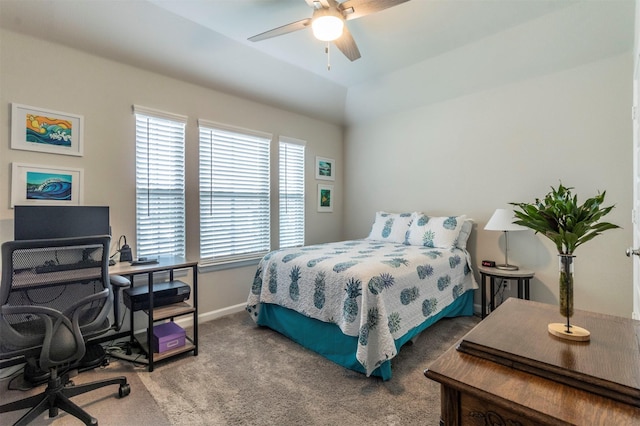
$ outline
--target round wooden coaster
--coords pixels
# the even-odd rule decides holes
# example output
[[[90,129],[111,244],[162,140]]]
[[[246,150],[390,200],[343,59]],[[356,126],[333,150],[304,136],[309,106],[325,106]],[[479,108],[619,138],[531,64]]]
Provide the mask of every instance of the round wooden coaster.
[[[569,340],[578,341],[590,341],[590,332],[583,328],[574,325],[570,325],[571,333],[566,333],[566,324],[562,323],[550,323],[548,326],[548,332],[553,335],[560,338]]]

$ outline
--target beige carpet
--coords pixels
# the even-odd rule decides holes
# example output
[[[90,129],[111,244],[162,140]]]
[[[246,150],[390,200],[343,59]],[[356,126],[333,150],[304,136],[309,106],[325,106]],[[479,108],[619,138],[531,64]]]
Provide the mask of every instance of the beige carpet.
[[[110,386],[77,396],[71,399],[98,420],[101,426],[151,425],[156,426],[167,426],[171,424],[167,417],[140,380],[135,371],[142,369],[125,362],[115,361],[105,368],[99,368],[79,374],[72,380],[77,384],[84,383],[120,375],[126,376],[132,390],[129,396],[118,399],[118,385]],[[46,386],[42,385],[28,391],[8,390],[9,378],[0,381],[0,399],[1,403],[9,402],[42,392]],[[60,426],[83,425],[81,421],[60,410],[59,415],[54,418],[48,418],[48,411],[42,414],[32,425],[47,425]],[[26,410],[0,414],[0,425],[11,425],[26,413]],[[14,386],[22,386],[21,377],[13,381]]]
[[[393,363],[393,378],[386,382],[347,370],[304,348],[271,330],[256,327],[246,313],[242,312],[200,325],[201,345],[198,357],[189,356],[159,365],[153,373],[138,373],[142,381],[174,425],[352,425],[356,424],[379,425],[438,425],[440,412],[440,385],[424,377],[423,371],[434,360],[478,323],[479,319],[472,317],[443,320],[424,332],[415,343],[405,346]]]
[[[442,320],[423,333],[414,344],[407,344],[393,361],[393,378],[386,382],[347,370],[304,348],[271,330],[257,327],[244,311],[200,325],[200,348],[198,357],[187,355],[157,364],[154,372],[150,373],[143,368],[124,361],[114,361],[106,368],[84,373],[74,379],[78,383],[95,380],[104,376],[126,375],[131,385],[131,395],[122,399],[117,399],[117,385],[73,399],[98,419],[100,425],[152,425],[156,426],[175,425],[438,425],[440,412],[440,385],[425,378],[423,372],[436,358],[479,322],[479,318],[469,317]],[[44,413],[36,424],[62,426],[82,424],[78,420],[62,412],[56,419],[48,419]],[[7,390],[7,379],[0,382],[0,397],[3,402],[26,396],[25,392]],[[0,414],[0,425],[13,424],[24,412]]]

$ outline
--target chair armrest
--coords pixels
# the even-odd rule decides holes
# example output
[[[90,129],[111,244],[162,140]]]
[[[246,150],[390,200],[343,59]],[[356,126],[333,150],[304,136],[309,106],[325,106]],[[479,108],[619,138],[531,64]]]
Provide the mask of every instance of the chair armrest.
[[[122,276],[118,275],[111,275],[109,276],[111,285],[114,286],[114,290],[118,291],[123,288],[129,287],[131,284],[130,280]]]
[[[124,317],[120,318],[120,290],[129,287],[131,284],[130,280],[122,276],[118,275],[110,275],[109,277],[114,296],[114,301],[113,305],[114,311],[114,321],[113,330],[118,331],[121,329]]]

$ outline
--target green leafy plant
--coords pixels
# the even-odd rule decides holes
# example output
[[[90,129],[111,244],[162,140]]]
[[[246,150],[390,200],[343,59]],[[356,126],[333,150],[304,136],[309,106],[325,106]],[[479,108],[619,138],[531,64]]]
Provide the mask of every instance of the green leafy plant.
[[[510,203],[521,210],[514,210],[514,214],[517,219],[514,223],[527,227],[543,235],[553,241],[557,248],[559,254],[572,255],[576,248],[599,235],[606,230],[618,228],[620,226],[607,222],[600,222],[601,218],[608,214],[615,206],[602,206],[605,198],[606,190],[587,200],[580,206],[576,195],[571,194],[572,187],[565,187],[560,183],[557,189],[552,187],[550,192],[542,199],[537,199],[532,203]]]
[[[552,187],[550,192],[542,200],[536,199],[534,203],[510,203],[521,210],[514,210],[514,214],[517,219],[514,223],[530,228],[553,241],[560,257],[559,300],[560,313],[567,317],[566,333],[572,334],[569,318],[574,314],[573,299],[573,274],[572,270],[573,254],[576,248],[599,235],[606,230],[618,228],[620,226],[607,222],[600,222],[601,218],[608,214],[615,206],[602,207],[605,197],[606,191],[586,200],[583,204],[579,206],[577,197],[571,193],[572,187],[565,187],[560,183],[557,189]]]

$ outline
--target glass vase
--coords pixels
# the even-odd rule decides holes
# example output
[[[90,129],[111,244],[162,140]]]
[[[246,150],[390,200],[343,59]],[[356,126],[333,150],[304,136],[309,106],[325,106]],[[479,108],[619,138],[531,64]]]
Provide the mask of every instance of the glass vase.
[[[573,294],[573,289],[574,279],[573,275],[574,271],[574,257],[576,256],[561,254],[559,256],[559,310],[561,314],[567,318],[567,332],[570,332],[570,319],[573,315],[574,311]]]
[[[590,332],[586,329],[570,323],[571,318],[574,314],[574,305],[573,301],[574,289],[574,256],[566,254],[559,254],[559,308],[560,314],[566,318],[566,323],[550,323],[548,326],[549,333],[559,338],[568,340],[585,342],[590,340]]]

